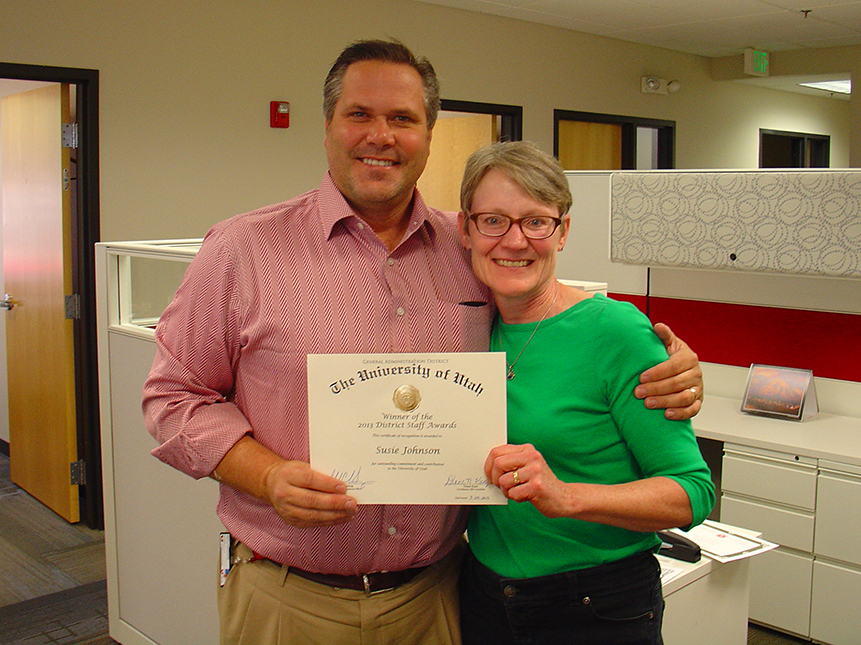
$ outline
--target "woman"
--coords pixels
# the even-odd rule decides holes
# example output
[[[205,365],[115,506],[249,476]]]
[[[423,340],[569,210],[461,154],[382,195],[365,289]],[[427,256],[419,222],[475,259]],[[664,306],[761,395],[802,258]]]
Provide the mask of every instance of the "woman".
[[[494,144],[475,153],[467,163],[461,193],[460,233],[476,274],[492,291],[500,314],[491,335],[491,351],[505,351],[508,368],[508,444],[492,450],[485,465],[487,477],[509,497],[508,505],[473,508],[468,530],[471,554],[465,561],[461,583],[461,615],[464,644],[479,643],[659,643],[663,605],[659,566],[653,555],[660,543],[655,531],[671,527],[690,527],[703,521],[714,504],[714,488],[689,422],[668,421],[660,411],[648,410],[629,395],[643,369],[667,357],[647,319],[632,306],[561,284],[555,277],[556,256],[569,237],[571,197],[563,171],[556,160],[525,141]]]

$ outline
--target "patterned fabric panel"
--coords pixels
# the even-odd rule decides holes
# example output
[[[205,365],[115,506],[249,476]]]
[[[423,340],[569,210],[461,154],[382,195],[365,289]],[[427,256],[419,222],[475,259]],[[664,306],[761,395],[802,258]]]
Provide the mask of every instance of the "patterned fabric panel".
[[[614,172],[611,182],[611,257],[613,261],[653,266],[692,267],[839,277],[861,277],[861,172],[839,171],[659,172]]]

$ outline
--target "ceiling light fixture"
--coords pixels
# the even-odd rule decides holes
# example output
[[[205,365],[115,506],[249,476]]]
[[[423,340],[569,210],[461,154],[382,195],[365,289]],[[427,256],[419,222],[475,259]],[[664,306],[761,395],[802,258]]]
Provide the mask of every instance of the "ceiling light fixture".
[[[675,93],[680,89],[681,83],[677,80],[668,80],[652,76],[641,77],[641,92],[649,94],[661,94],[665,95],[669,93]]]
[[[834,81],[824,81],[803,83],[799,83],[800,86],[828,92],[849,95],[851,94],[851,80],[836,80]]]
[[[668,92],[666,80],[650,76],[645,76],[641,78],[641,92],[649,94],[667,94]]]

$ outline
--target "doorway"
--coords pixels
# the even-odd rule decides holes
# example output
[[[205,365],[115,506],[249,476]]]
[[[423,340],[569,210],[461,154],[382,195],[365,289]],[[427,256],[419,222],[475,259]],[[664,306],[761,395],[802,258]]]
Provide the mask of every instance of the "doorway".
[[[434,129],[430,155],[426,168],[418,182],[418,187],[428,205],[444,211],[458,211],[460,207],[460,186],[466,160],[476,149],[498,141],[513,141],[522,139],[522,107],[517,106],[442,99],[440,112]]]
[[[562,110],[554,110],[554,154],[559,160],[565,170],[645,170],[674,168],[675,134],[675,121]]]
[[[828,168],[830,164],[830,137],[826,135],[820,135],[760,129],[760,153],[759,168]]]
[[[67,237],[70,241],[72,298],[77,303],[73,315],[75,410],[78,453],[79,463],[70,466],[70,478],[77,475],[81,519],[91,528],[103,528],[102,479],[98,397],[94,243],[99,240],[98,123],[98,71],[94,70],[0,63],[0,79],[67,84],[73,88],[75,110],[78,124],[76,140],[73,144],[76,160],[77,175],[73,212]]]

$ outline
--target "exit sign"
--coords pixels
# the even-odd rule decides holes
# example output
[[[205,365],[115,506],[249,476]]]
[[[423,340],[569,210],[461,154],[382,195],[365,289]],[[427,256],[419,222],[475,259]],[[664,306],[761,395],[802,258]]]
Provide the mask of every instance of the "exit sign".
[[[760,76],[769,76],[769,52],[756,50],[752,48],[746,48],[744,54],[744,72],[749,75]]]

